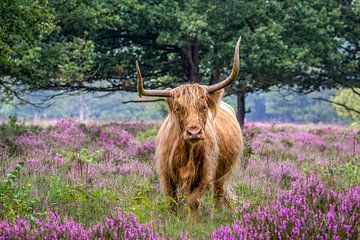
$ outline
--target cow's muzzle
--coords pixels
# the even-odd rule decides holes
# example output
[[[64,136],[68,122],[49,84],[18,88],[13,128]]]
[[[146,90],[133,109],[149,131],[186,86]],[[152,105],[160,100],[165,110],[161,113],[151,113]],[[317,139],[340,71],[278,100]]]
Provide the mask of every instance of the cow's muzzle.
[[[191,143],[195,143],[199,141],[204,139],[204,136],[203,131],[201,127],[193,126],[186,129],[185,137],[185,140]]]

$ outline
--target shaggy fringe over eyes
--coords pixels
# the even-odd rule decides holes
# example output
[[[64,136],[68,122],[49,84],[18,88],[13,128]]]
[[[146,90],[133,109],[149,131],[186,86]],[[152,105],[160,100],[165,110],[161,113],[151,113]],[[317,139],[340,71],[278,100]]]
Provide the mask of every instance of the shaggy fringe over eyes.
[[[176,88],[171,91],[171,97],[168,99],[169,105],[172,109],[173,100],[176,98],[179,98],[183,104],[189,105],[194,107],[197,106],[202,95],[206,100],[211,111],[213,112],[213,116],[217,115],[216,114],[216,108],[218,103],[219,103],[222,96],[223,90],[220,90],[213,93],[209,94],[207,90],[204,86],[195,84],[186,84]]]
[[[183,100],[183,102],[191,105],[192,106],[196,106],[198,102],[199,96],[203,96],[208,99],[209,95],[205,87],[198,85],[190,84],[186,84],[173,89],[171,93],[172,97],[172,98],[179,97]]]

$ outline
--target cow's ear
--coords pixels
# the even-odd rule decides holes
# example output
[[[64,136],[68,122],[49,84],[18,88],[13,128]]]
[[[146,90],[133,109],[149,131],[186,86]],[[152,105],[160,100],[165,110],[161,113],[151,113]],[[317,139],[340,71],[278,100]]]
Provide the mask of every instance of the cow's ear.
[[[219,90],[218,90],[209,94],[209,102],[208,102],[210,110],[214,113],[215,116],[216,112],[217,106],[220,102],[224,91],[225,90],[221,89]]]

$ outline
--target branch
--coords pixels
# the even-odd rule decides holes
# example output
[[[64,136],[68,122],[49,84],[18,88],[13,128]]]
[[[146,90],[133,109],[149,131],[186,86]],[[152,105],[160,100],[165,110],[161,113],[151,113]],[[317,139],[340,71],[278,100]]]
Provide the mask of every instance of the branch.
[[[322,98],[314,98],[312,99],[319,100],[331,103],[342,107],[346,109],[347,111],[354,112],[360,115],[360,111],[359,111],[355,109],[345,105],[345,104],[337,102],[334,102],[334,101]]]
[[[94,96],[94,98],[98,98],[99,99],[104,98],[113,94],[115,93],[113,92],[108,92],[110,93],[106,93],[102,95],[98,96]]]
[[[158,102],[165,101],[165,99],[145,99],[141,100],[133,100],[125,101],[121,102],[124,104],[133,103],[147,103]]]
[[[18,90],[20,91],[15,90],[12,88],[6,85],[5,83],[1,82],[0,81],[0,85],[7,93],[7,95],[12,96],[20,102],[15,104],[16,105],[27,104],[35,107],[42,108],[47,108],[42,106],[43,102],[37,103],[32,102],[20,95],[22,94],[26,91],[24,90]]]
[[[356,88],[351,87],[350,88],[354,94],[358,95],[359,96],[360,96],[360,92],[355,89]]]
[[[351,85],[347,83],[340,80],[334,79],[332,80],[337,83],[346,87],[347,88],[351,89],[353,93],[359,96],[360,96],[360,92],[355,89],[356,88]]]

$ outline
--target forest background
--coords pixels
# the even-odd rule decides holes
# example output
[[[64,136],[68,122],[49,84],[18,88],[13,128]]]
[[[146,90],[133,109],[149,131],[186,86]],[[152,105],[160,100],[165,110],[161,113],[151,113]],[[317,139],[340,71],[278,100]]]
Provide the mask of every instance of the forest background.
[[[125,101],[136,100],[136,96],[125,93],[136,91],[134,61],[139,60],[147,88],[164,88],[190,82],[212,84],[224,79],[230,72],[234,45],[237,38],[242,35],[242,44],[240,52],[241,70],[238,79],[226,92],[229,101],[237,110],[238,121],[242,124],[248,112],[248,119],[260,121],[269,120],[300,122],[359,122],[360,49],[360,1],[234,1],[208,1],[186,0],[179,1],[91,0],[55,0],[17,1],[5,0],[0,3],[0,85],[1,97],[0,118],[16,115],[22,118],[60,118],[65,117],[107,119],[159,119],[164,115],[165,107],[161,104],[120,104]],[[341,94],[342,89],[348,89],[346,94]],[[348,120],[339,120],[338,116]]]

